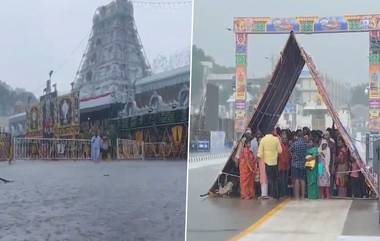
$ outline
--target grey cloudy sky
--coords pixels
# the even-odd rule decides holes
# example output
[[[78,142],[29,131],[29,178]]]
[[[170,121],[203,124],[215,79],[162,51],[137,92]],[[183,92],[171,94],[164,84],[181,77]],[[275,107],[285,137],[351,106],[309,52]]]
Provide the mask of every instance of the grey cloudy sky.
[[[59,92],[67,92],[78,68],[83,52],[86,46],[92,23],[92,17],[97,7],[112,2],[109,0],[2,0],[0,11],[0,79],[13,87],[21,87],[33,92],[38,96],[42,93],[50,69],[56,70],[52,81],[57,83]],[[174,8],[151,7],[136,5],[134,9],[136,24],[146,52],[150,61],[160,54],[167,55],[189,48],[191,44],[191,5]]]
[[[208,54],[214,57],[217,63],[229,66],[234,66],[235,57],[234,40],[234,34],[224,29],[228,27],[232,28],[233,17],[248,16],[288,17],[303,16],[333,16],[380,13],[380,0],[317,0],[313,1],[297,0],[280,1],[276,0],[227,0],[196,0],[194,8],[194,43],[205,50]],[[319,70],[333,78],[346,83],[359,83],[368,82],[368,52],[369,44],[368,33],[342,33],[340,34],[298,35],[297,38],[302,46],[313,58]],[[258,77],[269,73],[271,69],[271,61],[265,57],[277,56],[282,49],[288,36],[284,35],[250,35],[248,49],[248,74]]]

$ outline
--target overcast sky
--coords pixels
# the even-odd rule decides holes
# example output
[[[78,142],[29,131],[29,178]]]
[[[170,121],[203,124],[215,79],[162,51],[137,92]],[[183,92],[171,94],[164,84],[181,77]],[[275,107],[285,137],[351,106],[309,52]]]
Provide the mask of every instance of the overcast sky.
[[[51,69],[55,70],[53,81],[57,83],[58,89],[61,93],[69,91],[70,84],[73,80],[88,40],[88,36],[92,26],[92,17],[97,7],[111,2],[111,0],[1,0],[0,17],[0,79],[13,87],[22,87],[40,96],[48,78],[48,73]],[[135,16],[136,24],[146,52],[151,62],[159,54],[168,55],[189,48],[191,44],[191,12],[192,8],[190,4],[176,8],[149,7],[140,5],[135,6]]]
[[[214,57],[217,63],[228,66],[234,66],[235,56],[234,34],[224,28],[232,28],[234,17],[243,16],[293,17],[298,16],[333,16],[380,13],[380,0],[318,0],[314,1],[296,0],[281,1],[277,0],[236,0],[232,1],[222,0],[195,0],[194,15],[194,43],[205,50],[208,54]],[[343,33],[339,34],[298,35],[297,38],[302,46],[311,55],[320,71],[339,81],[357,83],[368,82],[368,52],[369,44],[368,33]],[[267,74],[271,69],[271,61],[265,57],[277,56],[282,49],[288,37],[287,35],[250,35],[248,49],[248,68],[249,76],[253,75],[257,77]]]

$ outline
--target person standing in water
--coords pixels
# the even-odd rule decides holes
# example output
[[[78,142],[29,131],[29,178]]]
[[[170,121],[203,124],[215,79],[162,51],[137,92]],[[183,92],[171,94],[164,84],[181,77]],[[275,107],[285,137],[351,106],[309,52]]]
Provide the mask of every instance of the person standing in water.
[[[96,133],[91,139],[91,159],[94,161],[99,161],[100,155],[101,139],[98,133]]]

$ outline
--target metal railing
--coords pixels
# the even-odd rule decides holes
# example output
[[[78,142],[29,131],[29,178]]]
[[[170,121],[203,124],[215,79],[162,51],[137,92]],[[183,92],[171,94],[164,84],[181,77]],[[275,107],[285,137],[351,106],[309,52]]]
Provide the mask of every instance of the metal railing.
[[[147,159],[166,159],[170,153],[171,148],[171,144],[170,143],[160,142],[148,142],[144,143],[144,158]]]
[[[0,133],[0,161],[7,160],[8,160],[10,156],[11,146],[11,138],[10,134],[6,133]]]
[[[207,162],[208,161],[218,159],[225,159],[227,162],[227,159],[230,155],[232,153],[228,152],[222,152],[220,153],[204,153],[206,154],[198,153],[192,153],[189,155],[188,162],[191,163]]]
[[[91,141],[87,139],[65,139],[43,138],[15,138],[13,152],[15,160],[82,160],[91,158]]]
[[[144,159],[144,144],[143,142],[139,142],[135,140],[121,139],[117,139],[117,159],[120,160],[139,160]]]
[[[145,142],[133,140],[125,139],[117,139],[117,160],[138,160],[153,159],[157,160],[164,159],[176,159],[180,158],[180,152],[178,147],[171,143],[163,142]]]

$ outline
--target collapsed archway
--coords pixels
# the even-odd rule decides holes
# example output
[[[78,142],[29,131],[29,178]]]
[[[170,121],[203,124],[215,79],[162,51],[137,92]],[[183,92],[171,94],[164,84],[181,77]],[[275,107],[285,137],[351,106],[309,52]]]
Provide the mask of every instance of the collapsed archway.
[[[255,111],[246,128],[253,130],[270,131],[274,129],[286,105],[297,82],[302,70],[306,64],[317,87],[318,92],[329,113],[335,124],[337,132],[340,134],[352,157],[359,166],[368,186],[377,197],[378,195],[377,183],[374,176],[371,175],[365,163],[361,158],[349,134],[343,125],[330,99],[320,76],[312,59],[298,43],[293,32],[290,32],[290,35],[282,52],[271,79],[260,100],[255,107]],[[239,171],[237,161],[239,150],[247,138],[247,136],[243,134],[238,142],[235,146],[224,167],[209,191],[209,195],[218,194],[219,190],[228,183],[232,184],[232,192],[238,192],[239,180]]]

